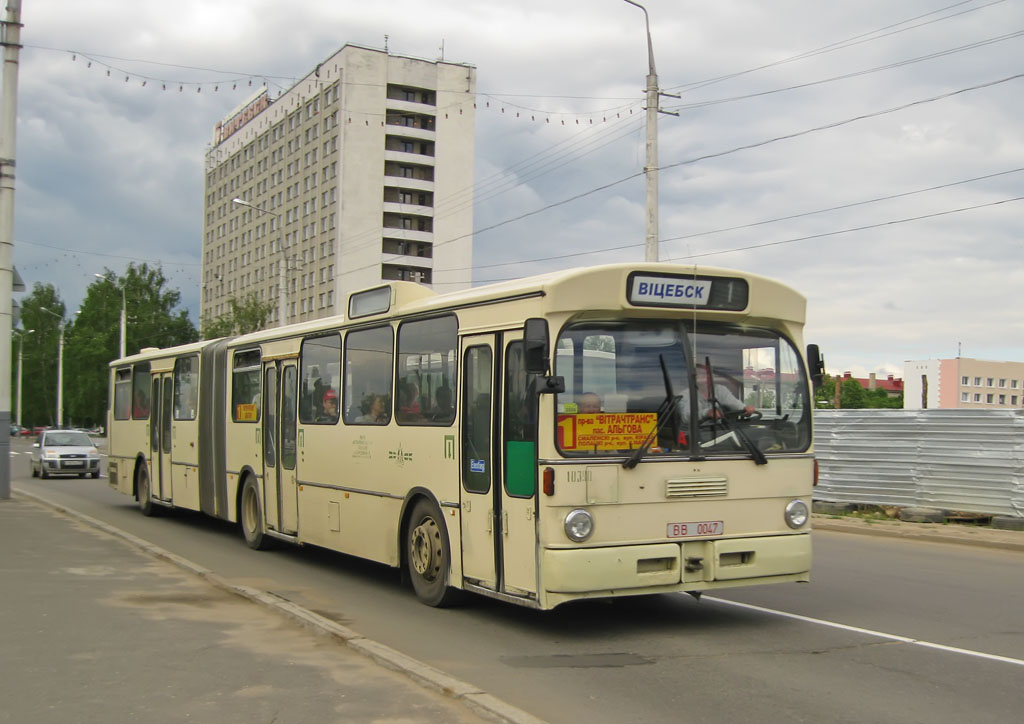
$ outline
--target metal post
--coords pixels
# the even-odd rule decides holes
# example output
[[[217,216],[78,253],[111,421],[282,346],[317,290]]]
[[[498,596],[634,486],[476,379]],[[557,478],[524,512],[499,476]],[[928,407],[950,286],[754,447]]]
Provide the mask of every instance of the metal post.
[[[286,307],[287,303],[286,277],[287,267],[287,258],[285,254],[283,223],[281,215],[267,210],[239,198],[233,198],[232,203],[247,207],[260,213],[275,216],[279,229],[279,252],[281,259],[279,263],[278,278],[278,326],[285,326],[287,313]]]
[[[5,373],[0,374],[0,427],[10,422],[10,371],[7,366],[11,358],[12,307],[14,207],[17,100],[21,24],[20,20],[21,0],[7,0],[7,12],[0,28],[0,44],[3,48],[2,97],[0,104],[0,359]],[[10,473],[9,436],[4,436],[0,447],[0,500],[10,499]]]
[[[122,306],[120,318],[120,353],[119,358],[123,359],[126,355],[126,299],[125,280],[122,279],[121,292],[122,290]]]
[[[63,427],[62,407],[63,401],[63,355],[65,326],[62,320],[59,329],[59,344],[58,367],[58,385],[57,394],[56,425],[58,429]]]

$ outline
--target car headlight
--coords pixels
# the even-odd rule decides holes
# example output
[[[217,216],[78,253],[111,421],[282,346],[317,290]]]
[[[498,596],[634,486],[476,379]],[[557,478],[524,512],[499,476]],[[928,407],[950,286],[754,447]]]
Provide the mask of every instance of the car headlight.
[[[786,507],[784,516],[787,524],[790,528],[797,529],[803,527],[807,522],[809,518],[809,509],[807,504],[798,498],[789,502]]]
[[[564,526],[565,533],[570,539],[576,542],[584,542],[593,534],[594,522],[591,514],[587,511],[583,509],[576,509],[568,513],[565,519]]]

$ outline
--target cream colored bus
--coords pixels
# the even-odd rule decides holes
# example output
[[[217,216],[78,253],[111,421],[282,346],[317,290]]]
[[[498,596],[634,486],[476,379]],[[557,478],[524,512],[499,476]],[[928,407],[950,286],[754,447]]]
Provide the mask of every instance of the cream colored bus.
[[[816,469],[813,457],[810,378],[822,369],[815,347],[801,351],[806,299],[786,286],[759,276],[720,269],[654,264],[620,264],[576,269],[443,295],[409,282],[394,282],[350,295],[346,315],[170,349],[152,349],[112,363],[109,420],[109,478],[111,487],[136,498],[144,514],[179,506],[238,523],[250,547],[258,549],[277,541],[320,546],[402,568],[424,603],[443,606],[464,590],[545,610],[574,599],[672,592],[698,593],[739,585],[808,581],[811,562],[809,510]]]

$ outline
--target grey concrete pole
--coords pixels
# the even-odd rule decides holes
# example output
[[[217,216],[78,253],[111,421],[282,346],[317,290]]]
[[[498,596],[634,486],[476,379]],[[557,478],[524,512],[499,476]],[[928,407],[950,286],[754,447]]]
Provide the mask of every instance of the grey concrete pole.
[[[267,210],[239,198],[233,198],[232,203],[247,207],[263,214],[268,214],[275,217],[279,228],[279,253],[281,258],[278,270],[278,326],[284,326],[286,322],[287,310],[287,293],[286,286],[287,259],[284,246],[284,226],[281,215]]]
[[[15,180],[15,135],[17,112],[17,90],[20,44],[20,0],[7,0],[6,15],[2,23],[3,68],[2,73],[2,99],[0,115],[0,428],[9,426],[11,397],[10,382],[12,315],[14,200]],[[10,435],[2,437],[0,444],[0,500],[10,499]]]
[[[658,166],[657,129],[659,101],[658,82],[655,64],[648,14],[644,6],[632,0],[623,0],[627,3],[641,9],[644,13],[647,39],[649,66],[646,85],[646,163],[645,167],[646,197],[645,261],[654,262],[659,261],[658,238]]]
[[[126,299],[125,280],[122,279],[121,292],[122,290],[122,306],[120,320],[120,359],[123,359],[126,355]]]
[[[23,388],[22,380],[23,358],[23,351],[24,337],[34,332],[34,329],[30,329],[19,334],[19,346],[17,376],[17,397],[16,424],[22,426],[22,410]]]
[[[56,425],[58,429],[63,427],[62,407],[63,403],[63,360],[64,338],[65,326],[62,320],[59,329],[60,330],[59,337],[58,372],[57,404],[56,411]]]

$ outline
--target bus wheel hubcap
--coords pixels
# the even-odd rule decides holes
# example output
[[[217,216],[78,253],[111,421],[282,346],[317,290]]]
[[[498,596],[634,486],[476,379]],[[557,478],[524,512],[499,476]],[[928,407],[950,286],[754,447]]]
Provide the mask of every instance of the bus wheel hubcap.
[[[428,580],[434,580],[440,571],[442,554],[439,529],[435,521],[428,517],[419,524],[412,532],[410,546],[410,555],[415,572]]]

